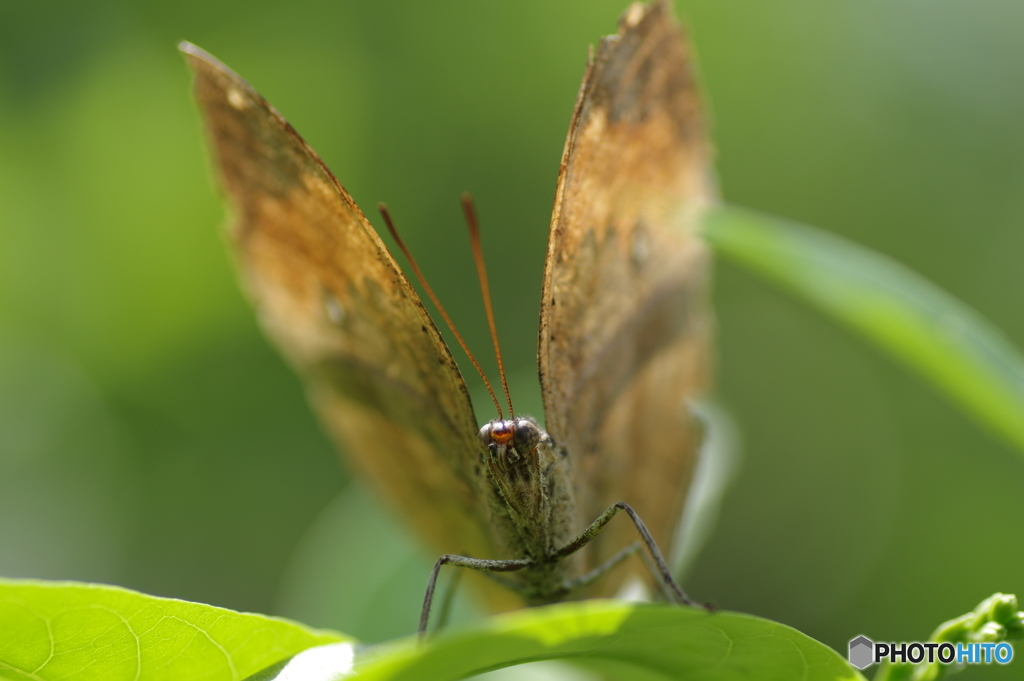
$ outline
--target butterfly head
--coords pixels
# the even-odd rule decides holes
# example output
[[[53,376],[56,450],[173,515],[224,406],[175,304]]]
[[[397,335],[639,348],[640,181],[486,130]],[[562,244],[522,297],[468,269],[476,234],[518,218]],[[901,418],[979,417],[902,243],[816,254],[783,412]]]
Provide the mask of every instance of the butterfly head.
[[[479,440],[489,454],[489,462],[505,472],[523,464],[536,455],[536,449],[541,442],[549,438],[533,418],[527,417],[520,417],[509,420],[494,420],[484,425],[479,432]]]
[[[517,417],[509,420],[499,419],[485,424],[479,431],[486,471],[494,490],[507,509],[506,517],[511,520],[514,527],[513,533],[518,536],[514,549],[518,554],[536,557],[548,555],[553,548],[567,541],[571,533],[572,502],[567,460],[556,452],[552,439],[531,417]]]

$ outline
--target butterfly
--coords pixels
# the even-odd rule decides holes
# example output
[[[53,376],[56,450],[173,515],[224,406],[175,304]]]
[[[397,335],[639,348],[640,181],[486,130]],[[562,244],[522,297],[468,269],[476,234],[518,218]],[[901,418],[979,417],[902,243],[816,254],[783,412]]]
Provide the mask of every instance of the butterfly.
[[[622,499],[644,520],[655,545],[671,545],[697,458],[701,432],[687,404],[707,387],[712,322],[707,303],[710,256],[696,233],[701,213],[715,201],[708,144],[687,43],[666,2],[633,5],[621,17],[618,34],[604,38],[589,59],[561,162],[543,281],[538,354],[546,430],[527,417],[498,418],[479,428],[459,367],[412,286],[353,199],[296,131],[252,87],[214,58],[187,42],[180,46],[195,74],[195,95],[204,116],[213,155],[233,216],[228,230],[241,278],[265,332],[304,381],[308,397],[327,432],[435,551],[517,566],[502,585],[476,580],[489,606],[499,610],[575,596],[613,594],[638,566],[619,568],[585,589],[570,589],[619,554],[637,535],[628,522],[612,523],[571,551],[558,551]]]

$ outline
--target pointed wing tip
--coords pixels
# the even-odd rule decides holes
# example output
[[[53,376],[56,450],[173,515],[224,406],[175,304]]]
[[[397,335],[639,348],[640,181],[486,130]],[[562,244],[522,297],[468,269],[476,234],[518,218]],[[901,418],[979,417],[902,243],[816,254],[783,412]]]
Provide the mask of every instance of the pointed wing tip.
[[[252,90],[247,82],[231,69],[218,59],[208,52],[187,40],[183,40],[177,44],[178,49],[185,57],[194,74],[199,75],[204,72],[212,71],[226,77],[235,83],[243,86],[248,90]]]
[[[207,64],[216,66],[220,68],[224,68],[220,62],[210,54],[196,45],[186,40],[183,40],[178,43],[177,47],[192,68],[196,70],[199,64]]]
[[[620,35],[629,29],[633,29],[650,16],[657,15],[672,15],[672,11],[670,6],[668,0],[653,0],[647,3],[639,2],[634,2],[620,15],[619,24],[619,31]]]

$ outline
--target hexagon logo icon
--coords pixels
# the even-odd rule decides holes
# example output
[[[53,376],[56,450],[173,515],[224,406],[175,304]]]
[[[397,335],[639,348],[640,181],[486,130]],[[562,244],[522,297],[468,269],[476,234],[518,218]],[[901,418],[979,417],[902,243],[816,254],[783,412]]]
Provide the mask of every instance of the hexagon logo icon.
[[[860,670],[862,670],[874,663],[873,656],[873,652],[874,642],[862,635],[849,642],[848,659],[851,665]]]

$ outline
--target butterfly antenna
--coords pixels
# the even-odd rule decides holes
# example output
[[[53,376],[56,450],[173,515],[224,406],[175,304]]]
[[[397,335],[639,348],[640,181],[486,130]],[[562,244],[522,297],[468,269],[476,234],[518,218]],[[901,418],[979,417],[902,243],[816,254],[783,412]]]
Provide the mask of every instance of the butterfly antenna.
[[[462,195],[462,206],[469,229],[470,237],[486,312],[495,352],[501,380],[510,411],[510,418],[514,418],[514,411],[503,365],[500,349],[487,277],[485,264],[482,252],[478,223],[471,195],[467,192]]]
[[[386,224],[391,235],[394,239],[410,264],[416,277],[437,309],[462,348],[481,377],[495,405],[499,415],[499,419],[504,420],[501,406],[491,385],[478,362],[472,354],[470,350],[426,280],[418,265],[395,228],[387,207],[384,203],[378,203],[378,209]],[[502,376],[504,383],[504,374]]]

